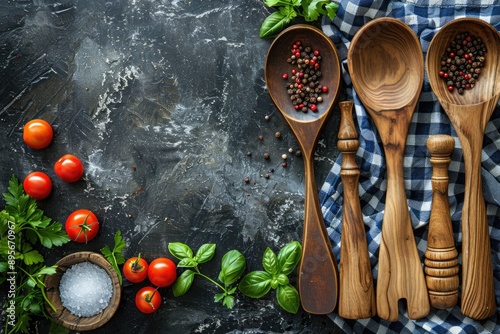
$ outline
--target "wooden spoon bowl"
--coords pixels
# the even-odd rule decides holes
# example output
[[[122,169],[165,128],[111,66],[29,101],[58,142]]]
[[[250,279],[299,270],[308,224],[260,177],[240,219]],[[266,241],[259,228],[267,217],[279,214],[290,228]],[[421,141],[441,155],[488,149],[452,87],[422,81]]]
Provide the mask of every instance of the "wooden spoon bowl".
[[[427,54],[426,66],[431,87],[449,118],[457,133],[462,147],[465,167],[465,193],[462,214],[462,282],[461,310],[464,315],[476,319],[484,319],[494,314],[496,309],[488,222],[482,189],[481,166],[482,143],[486,126],[498,101],[500,94],[500,37],[498,32],[489,24],[479,19],[469,18],[463,18],[452,21],[441,28],[430,43]],[[449,92],[446,84],[439,75],[441,68],[441,59],[447,47],[456,35],[463,32],[467,32],[476,37],[480,37],[485,44],[487,49],[484,66],[474,88],[467,90],[461,95],[456,92]]]
[[[334,310],[337,302],[338,288],[338,270],[336,260],[333,254],[328,234],[323,220],[314,173],[314,150],[322,127],[337,98],[340,88],[341,75],[340,64],[336,49],[331,40],[318,29],[309,25],[298,24],[290,27],[282,32],[273,42],[268,52],[265,67],[265,78],[269,94],[295,135],[301,148],[304,159],[305,201],[304,207],[303,252],[298,275],[298,286],[302,306],[305,311],[316,314],[327,314]],[[319,78],[320,84],[328,87],[328,93],[322,94],[323,102],[317,104],[317,112],[309,111],[305,113],[295,110],[282,77],[283,73],[290,73],[296,66],[287,62],[293,45],[297,41],[301,41],[303,46],[309,46],[319,51],[321,56],[320,67],[322,74]]]
[[[406,298],[409,318],[416,319],[426,316],[430,310],[425,280],[411,225],[404,183],[403,166],[407,133],[418,100],[424,77],[423,57],[419,42],[412,30],[399,20],[391,18],[379,18],[371,21],[362,27],[353,38],[348,53],[348,66],[353,84],[356,91],[377,128],[383,145],[387,170],[387,189],[380,247],[376,297],[378,314],[383,320],[396,321],[398,317],[398,301]]]

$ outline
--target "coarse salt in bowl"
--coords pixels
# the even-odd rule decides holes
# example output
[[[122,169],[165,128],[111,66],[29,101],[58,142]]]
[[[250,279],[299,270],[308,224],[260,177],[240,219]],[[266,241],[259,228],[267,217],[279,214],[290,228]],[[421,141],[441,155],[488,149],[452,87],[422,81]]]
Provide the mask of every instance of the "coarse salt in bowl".
[[[121,287],[116,273],[109,262],[100,254],[93,252],[78,252],[69,255],[58,261],[56,274],[46,276],[44,281],[48,298],[55,307],[56,312],[47,304],[46,309],[56,322],[69,329],[82,331],[95,329],[105,324],[113,316],[117,309],[121,298]]]

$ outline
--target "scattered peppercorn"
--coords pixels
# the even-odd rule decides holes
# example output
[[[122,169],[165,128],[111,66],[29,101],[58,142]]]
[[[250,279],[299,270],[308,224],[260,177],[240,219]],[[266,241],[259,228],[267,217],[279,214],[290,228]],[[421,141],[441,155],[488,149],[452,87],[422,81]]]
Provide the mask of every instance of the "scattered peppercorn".
[[[265,152],[263,156],[264,158],[264,159],[268,160],[270,158],[270,154],[266,152],[266,154]]]
[[[441,67],[438,75],[443,79],[447,86],[447,88],[450,92],[457,90],[459,94],[463,94],[465,90],[473,89],[478,79],[485,61],[485,56],[487,49],[481,38],[471,35],[467,32],[457,34],[446,49],[441,59]]]
[[[282,156],[281,156],[283,160],[286,160],[287,159],[287,155],[286,154],[282,154]]]
[[[287,163],[285,162],[283,162],[282,165],[283,168],[286,168],[287,167]]]
[[[265,118],[266,121],[269,121],[270,120],[270,116],[268,115],[266,115]]]
[[[321,103],[323,99],[320,94],[328,92],[328,87],[320,84],[319,79],[322,75],[320,68],[321,55],[319,50],[312,50],[311,47],[302,45],[301,41],[298,41],[293,44],[291,52],[293,54],[287,60],[287,62],[298,67],[291,70],[291,77],[282,75],[283,79],[291,79],[286,83],[285,87],[295,110],[307,113],[309,109],[313,112],[318,112],[317,103]]]
[[[295,153],[296,156],[299,157],[302,155],[301,151],[299,150],[298,149]]]
[[[259,140],[263,140],[264,139],[263,135],[259,135],[258,138]]]
[[[289,153],[293,153],[294,152],[293,148],[289,148],[288,151]]]
[[[270,174],[267,173],[263,176],[267,179],[271,178],[270,177]]]
[[[281,133],[280,132],[276,132],[275,135],[276,138],[280,138],[281,137]]]
[[[249,151],[245,154],[249,157],[253,156],[252,155],[252,152]]]
[[[250,181],[251,180],[247,177],[245,177],[244,180],[245,183],[249,183]]]

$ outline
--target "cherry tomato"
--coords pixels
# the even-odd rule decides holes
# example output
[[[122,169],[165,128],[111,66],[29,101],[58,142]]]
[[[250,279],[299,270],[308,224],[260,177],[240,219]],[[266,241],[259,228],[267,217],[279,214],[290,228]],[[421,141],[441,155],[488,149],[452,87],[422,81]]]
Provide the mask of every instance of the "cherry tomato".
[[[177,277],[176,264],[171,260],[167,258],[156,258],[149,264],[148,271],[148,277],[151,283],[156,286],[161,287],[166,287],[172,285],[175,281]]]
[[[148,265],[147,261],[140,257],[140,253],[137,257],[133,257],[128,259],[125,263],[123,267],[123,272],[125,277],[128,281],[133,283],[137,283],[141,282],[147,278],[148,274]]]
[[[139,290],[136,295],[135,302],[137,308],[142,312],[148,314],[155,312],[160,307],[161,303],[161,296],[157,289],[151,286],[146,286]]]
[[[89,210],[85,209],[79,209],[70,214],[67,219],[65,225],[66,232],[71,240],[81,243],[86,243],[94,238],[97,234],[99,230],[99,223],[97,218],[94,213]]]
[[[53,131],[52,127],[49,123],[42,119],[34,119],[25,124],[23,131],[23,139],[26,144],[30,147],[34,149],[42,149],[48,146],[51,142],[53,138]]]
[[[66,154],[57,160],[54,166],[54,169],[57,176],[66,182],[75,182],[81,179],[83,175],[84,171],[84,166],[79,158],[71,154]]]
[[[40,200],[44,199],[50,195],[52,188],[52,182],[50,178],[45,173],[36,171],[31,173],[26,176],[23,182],[23,186],[24,190],[30,197]]]

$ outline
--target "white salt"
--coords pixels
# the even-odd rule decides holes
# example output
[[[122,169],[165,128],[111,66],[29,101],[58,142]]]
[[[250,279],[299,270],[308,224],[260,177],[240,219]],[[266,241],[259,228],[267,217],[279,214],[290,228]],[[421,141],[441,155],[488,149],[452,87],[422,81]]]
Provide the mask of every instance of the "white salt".
[[[59,288],[62,305],[74,315],[80,317],[91,317],[101,312],[108,305],[113,293],[111,278],[105,270],[94,264],[89,262],[84,262],[75,264],[68,268],[61,278]]]

